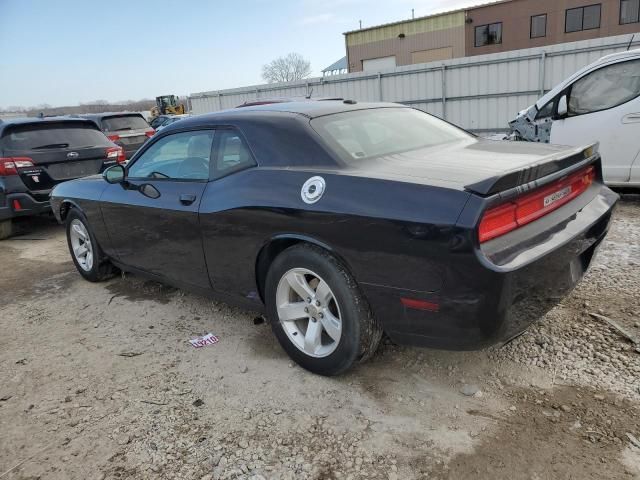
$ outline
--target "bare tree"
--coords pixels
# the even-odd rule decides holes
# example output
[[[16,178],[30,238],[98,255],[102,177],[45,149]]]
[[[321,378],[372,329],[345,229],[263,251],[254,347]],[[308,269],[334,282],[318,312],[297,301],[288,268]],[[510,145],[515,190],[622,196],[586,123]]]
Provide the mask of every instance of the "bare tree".
[[[311,63],[298,53],[289,53],[287,56],[278,58],[263,66],[262,69],[262,78],[269,83],[285,82],[289,82],[302,79],[308,77],[311,73]]]

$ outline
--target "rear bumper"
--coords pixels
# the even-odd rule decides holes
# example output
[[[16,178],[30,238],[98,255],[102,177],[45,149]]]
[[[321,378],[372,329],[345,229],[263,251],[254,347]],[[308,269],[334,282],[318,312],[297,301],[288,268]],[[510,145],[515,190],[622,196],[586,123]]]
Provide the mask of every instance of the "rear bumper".
[[[528,246],[517,253],[505,256],[496,265],[484,251],[452,253],[444,266],[445,276],[442,289],[433,293],[409,291],[369,285],[362,285],[375,315],[381,320],[388,335],[398,343],[454,350],[473,350],[504,342],[520,334],[568,295],[584,275],[607,232],[618,196],[606,187],[601,187],[598,193],[579,211],[560,223],[551,223],[552,227],[544,231],[545,240]],[[400,303],[400,297],[426,301],[432,308],[409,308]]]
[[[51,212],[50,201],[38,201],[27,193],[14,193],[5,195],[5,201],[0,203],[0,221],[17,217],[30,216]]]

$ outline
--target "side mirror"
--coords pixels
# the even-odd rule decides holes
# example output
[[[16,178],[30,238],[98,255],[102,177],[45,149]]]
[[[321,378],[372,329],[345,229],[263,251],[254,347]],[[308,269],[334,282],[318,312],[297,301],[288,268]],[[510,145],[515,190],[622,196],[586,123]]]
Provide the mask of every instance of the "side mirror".
[[[558,102],[557,113],[558,118],[564,118],[568,115],[567,97],[566,95],[562,95],[559,100]]]
[[[106,169],[103,173],[103,177],[106,182],[110,184],[118,184],[124,182],[125,176],[125,170],[123,166],[118,164],[119,165],[114,165]]]

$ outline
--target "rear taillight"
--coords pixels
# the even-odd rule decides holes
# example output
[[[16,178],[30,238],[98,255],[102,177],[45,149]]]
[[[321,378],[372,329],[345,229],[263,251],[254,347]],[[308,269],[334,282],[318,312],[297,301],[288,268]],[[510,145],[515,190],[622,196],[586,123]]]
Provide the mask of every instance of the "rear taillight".
[[[147,131],[146,130],[145,135],[149,138],[150,138],[157,132],[153,129],[151,129]]]
[[[110,141],[115,142],[121,139],[119,135],[110,135],[107,137]]]
[[[123,148],[118,146],[119,147],[108,147],[106,150],[106,155],[107,159],[111,160],[115,160],[119,163],[122,163],[126,161],[126,157]]]
[[[18,175],[18,169],[21,168],[33,167],[34,164],[31,158],[25,157],[6,157],[4,158],[0,158],[0,176],[5,176]]]
[[[487,210],[482,217],[479,228],[479,241],[482,243],[505,234],[525,225],[555,210],[578,196],[588,189],[595,179],[595,170],[592,165],[563,179],[529,193],[510,201]]]

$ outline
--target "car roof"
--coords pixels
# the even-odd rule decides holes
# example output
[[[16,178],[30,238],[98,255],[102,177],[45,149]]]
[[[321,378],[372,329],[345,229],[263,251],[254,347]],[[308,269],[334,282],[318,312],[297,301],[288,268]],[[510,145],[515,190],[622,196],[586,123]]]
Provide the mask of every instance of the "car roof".
[[[344,112],[384,108],[412,108],[405,105],[395,103],[373,102],[357,102],[345,101],[291,102],[249,106],[196,115],[190,117],[163,127],[162,132],[164,134],[187,128],[197,128],[207,125],[220,124],[226,122],[234,123],[249,120],[253,121],[257,118],[273,117],[284,114],[296,115],[302,118],[310,119]]]
[[[95,127],[95,124],[89,120],[81,118],[74,118],[66,116],[52,116],[50,117],[29,117],[13,118],[4,120],[0,120],[0,133],[8,127],[19,125],[39,124],[54,123],[79,123]]]
[[[248,100],[241,104],[235,108],[245,108],[243,107],[262,105],[274,103],[304,102],[325,101],[331,101],[333,100],[344,101],[343,97],[315,97],[314,98],[308,97],[273,97],[259,98],[252,100]]]
[[[626,57],[630,58],[640,56],[640,49],[635,49],[619,52],[613,53],[602,57],[596,61],[589,65],[602,63],[621,58],[626,58]]]
[[[296,113],[311,118],[345,112],[377,108],[404,107],[406,106],[394,103],[372,102],[357,102],[350,100],[334,100],[313,102],[307,101],[282,102],[260,105],[248,106],[238,109],[223,111],[226,113],[238,112],[245,115],[249,112],[277,112]]]
[[[347,100],[346,101],[290,102],[274,103],[263,105],[246,106],[242,108],[235,108],[212,113],[199,115],[193,117],[188,121],[192,124],[203,122],[210,120],[214,121],[224,117],[236,117],[240,118],[254,116],[255,113],[285,113],[298,114],[311,119],[323,116],[352,111],[381,108],[411,108],[404,105],[395,103],[373,102],[356,102]]]

